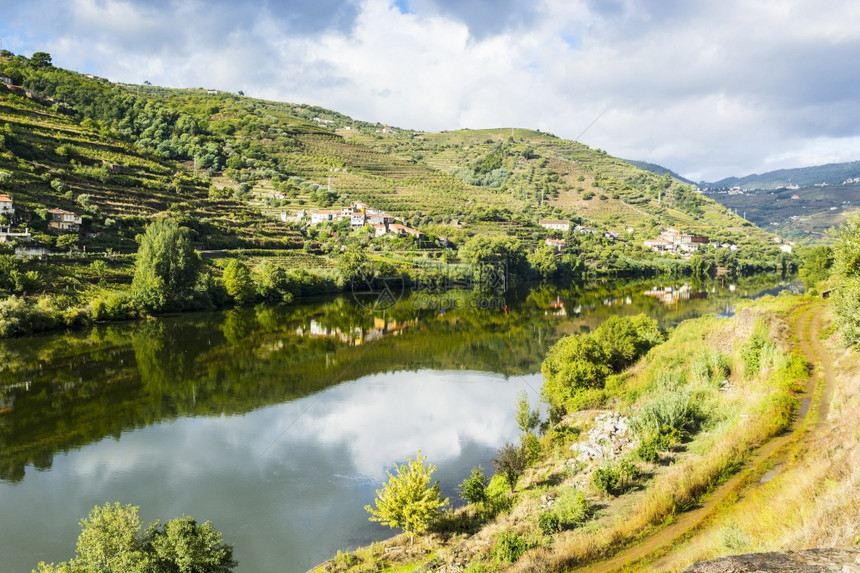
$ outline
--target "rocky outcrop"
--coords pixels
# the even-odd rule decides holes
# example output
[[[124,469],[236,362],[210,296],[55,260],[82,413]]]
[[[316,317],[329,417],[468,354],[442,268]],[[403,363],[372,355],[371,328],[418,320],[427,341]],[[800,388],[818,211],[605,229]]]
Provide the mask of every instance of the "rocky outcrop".
[[[827,548],[825,549],[812,549],[800,551],[772,552],[732,556],[699,563],[684,569],[682,573],[769,573],[773,572],[810,573],[836,572],[841,573],[860,573],[860,550]]]
[[[594,420],[594,425],[588,432],[586,439],[572,445],[571,449],[575,455],[576,461],[586,463],[597,460],[598,461],[614,459],[620,456],[624,451],[632,446],[634,441],[628,426],[629,420],[618,412],[609,412],[597,416]]]

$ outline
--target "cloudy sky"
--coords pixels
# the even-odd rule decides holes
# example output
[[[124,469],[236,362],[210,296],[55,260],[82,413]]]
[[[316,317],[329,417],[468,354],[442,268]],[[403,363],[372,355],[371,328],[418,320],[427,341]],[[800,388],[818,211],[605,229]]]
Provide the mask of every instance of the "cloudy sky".
[[[659,163],[697,180],[860,158],[860,3],[851,0],[215,0],[0,0],[0,36],[3,48],[28,57],[34,51],[50,51],[56,65],[125,82],[243,91],[249,96],[326,106],[359,119],[423,130],[517,126],[543,130],[604,149],[616,156]]]

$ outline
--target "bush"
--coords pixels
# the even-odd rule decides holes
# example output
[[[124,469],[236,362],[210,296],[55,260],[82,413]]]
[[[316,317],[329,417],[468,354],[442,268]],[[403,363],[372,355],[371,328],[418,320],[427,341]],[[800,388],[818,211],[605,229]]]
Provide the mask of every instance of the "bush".
[[[505,563],[513,563],[529,549],[528,545],[524,537],[513,531],[504,531],[497,538],[496,545],[493,551],[493,555],[496,560]]]
[[[741,349],[741,356],[744,362],[746,376],[753,376],[760,372],[761,368],[761,361],[762,349],[768,344],[772,344],[769,339],[768,334],[768,327],[764,321],[758,320],[755,325],[752,333],[748,341]]]
[[[633,420],[631,424],[634,431],[640,438],[665,432],[664,426],[677,430],[680,435],[689,435],[698,428],[705,418],[697,399],[692,392],[681,390],[668,390],[658,394],[652,399],[641,406],[639,413]]]
[[[521,435],[521,447],[524,451],[526,456],[527,465],[530,465],[534,463],[540,458],[541,450],[541,445],[539,440],[532,432]]]
[[[506,480],[502,475],[496,474],[490,480],[486,488],[486,500],[485,504],[489,512],[494,515],[503,512],[508,511],[512,506],[514,497],[510,494],[510,490]]]
[[[6,337],[37,332],[50,329],[56,326],[59,319],[55,311],[30,304],[22,298],[13,295],[4,300],[0,300],[0,337]]]
[[[648,462],[657,462],[659,459],[659,452],[668,450],[681,441],[681,434],[679,430],[670,426],[664,426],[655,434],[648,434],[641,437],[639,445],[636,450],[637,456],[642,460]]]
[[[545,535],[551,535],[560,531],[561,531],[561,522],[557,514],[552,511],[545,511],[540,514],[538,520],[538,525],[541,531]]]
[[[506,443],[503,447],[498,450],[496,457],[492,461],[495,467],[496,472],[504,477],[510,488],[511,493],[514,493],[516,484],[518,480],[524,472],[528,464],[528,453],[524,447]]]
[[[637,479],[641,473],[638,467],[628,460],[623,460],[617,464],[611,463],[605,464],[595,470],[592,476],[592,484],[600,491],[615,496],[619,495],[629,489],[631,482]]]
[[[487,501],[487,487],[488,481],[484,473],[483,467],[479,465],[473,468],[469,477],[459,484],[459,490],[461,498],[470,503],[475,504],[479,504]]]
[[[560,527],[567,528],[573,528],[578,526],[585,522],[591,515],[591,508],[585,496],[579,491],[571,487],[564,489],[562,493],[553,506],[552,512],[558,517]]]
[[[123,291],[114,291],[101,294],[91,301],[90,308],[90,314],[93,320],[100,321],[132,320],[141,317],[144,313],[142,308],[137,300],[130,293]]]

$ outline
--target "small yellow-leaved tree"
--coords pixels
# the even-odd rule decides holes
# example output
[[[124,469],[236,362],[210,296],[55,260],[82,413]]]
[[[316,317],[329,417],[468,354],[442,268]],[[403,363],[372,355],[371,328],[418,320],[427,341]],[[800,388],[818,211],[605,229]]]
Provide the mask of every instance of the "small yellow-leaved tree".
[[[388,481],[376,492],[375,509],[368,504],[364,509],[371,514],[370,520],[375,521],[393,528],[400,528],[410,535],[410,542],[414,542],[414,533],[423,533],[441,509],[449,503],[448,499],[442,497],[437,481],[431,484],[431,475],[438,468],[433,464],[425,464],[426,456],[422,456],[419,449],[415,459],[409,458],[401,465],[395,464],[396,473],[388,472]]]

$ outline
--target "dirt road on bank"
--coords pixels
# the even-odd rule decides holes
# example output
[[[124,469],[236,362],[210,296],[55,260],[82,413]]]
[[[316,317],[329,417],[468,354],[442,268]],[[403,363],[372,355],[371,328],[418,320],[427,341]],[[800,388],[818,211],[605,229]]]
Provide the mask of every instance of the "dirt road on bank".
[[[796,446],[809,439],[814,431],[825,424],[833,381],[832,362],[820,339],[823,305],[814,303],[798,314],[791,325],[798,347],[812,367],[799,410],[789,430],[773,438],[757,449],[740,472],[719,486],[705,498],[699,507],[679,515],[675,521],[637,544],[622,551],[612,558],[580,567],[573,570],[601,573],[660,569],[660,558],[670,552],[672,547],[694,537],[701,529],[749,488],[757,486],[767,471],[783,466],[789,459]]]

